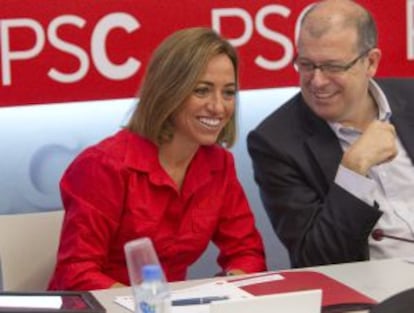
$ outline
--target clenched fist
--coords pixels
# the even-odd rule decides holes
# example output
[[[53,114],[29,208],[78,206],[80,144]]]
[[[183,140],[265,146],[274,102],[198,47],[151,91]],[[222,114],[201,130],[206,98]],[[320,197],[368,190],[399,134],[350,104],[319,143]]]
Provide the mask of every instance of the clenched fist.
[[[344,154],[342,160],[341,164],[347,168],[362,175],[366,176],[371,167],[377,165],[390,161],[397,155],[396,132],[394,126],[388,122],[379,121],[375,120],[369,125],[358,140],[353,143]]]

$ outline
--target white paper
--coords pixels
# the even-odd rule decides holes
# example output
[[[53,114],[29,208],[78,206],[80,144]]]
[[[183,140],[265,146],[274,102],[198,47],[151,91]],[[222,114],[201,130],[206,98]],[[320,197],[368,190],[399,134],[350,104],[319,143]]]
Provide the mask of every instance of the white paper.
[[[216,281],[193,287],[172,291],[171,300],[177,300],[191,298],[197,298],[215,296],[227,296],[230,300],[251,298],[253,296],[247,292],[239,288],[233,284],[225,281]],[[210,309],[210,304],[196,304],[198,305],[174,306],[171,307],[171,313],[209,313]],[[115,302],[133,312],[134,310],[134,300],[132,296],[117,296],[114,300]]]
[[[409,263],[410,263],[414,264],[414,257],[407,257],[402,260],[404,260]]]
[[[241,313],[273,313],[277,312],[288,313],[321,313],[322,290],[307,290],[305,291],[290,292],[260,296],[249,299],[244,299],[225,301],[220,301],[212,302],[210,306],[210,313],[228,313],[232,312]]]
[[[266,282],[272,281],[283,280],[284,278],[282,275],[278,274],[269,274],[271,275],[266,275],[256,276],[249,278],[244,278],[240,280],[234,281],[230,282],[238,287],[248,286],[248,285]]]
[[[45,309],[59,309],[62,305],[62,300],[60,296],[36,296],[30,295],[32,296],[14,295],[0,295],[0,307],[13,308],[31,308],[36,309],[34,308]]]

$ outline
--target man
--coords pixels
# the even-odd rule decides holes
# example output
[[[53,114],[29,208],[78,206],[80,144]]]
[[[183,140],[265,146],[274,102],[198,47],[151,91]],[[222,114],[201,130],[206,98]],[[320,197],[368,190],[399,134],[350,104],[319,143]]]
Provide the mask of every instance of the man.
[[[414,239],[414,99],[414,82],[409,80],[390,80],[377,81],[373,79],[380,62],[381,52],[377,45],[377,33],[375,24],[370,14],[358,4],[350,0],[329,0],[318,2],[303,18],[297,45],[297,56],[294,62],[300,76],[300,92],[268,117],[248,136],[248,147],[263,203],[276,233],[288,249],[293,267],[297,267],[371,259],[414,255],[414,244],[391,239],[375,240],[372,236],[373,230],[378,229],[386,235],[392,235],[409,239]]]

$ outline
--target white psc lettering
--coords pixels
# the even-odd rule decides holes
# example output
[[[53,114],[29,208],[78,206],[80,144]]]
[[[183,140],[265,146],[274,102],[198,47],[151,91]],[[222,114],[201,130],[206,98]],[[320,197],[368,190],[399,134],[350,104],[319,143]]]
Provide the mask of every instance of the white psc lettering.
[[[50,68],[47,74],[51,79],[61,83],[71,83],[79,81],[85,77],[92,63],[100,74],[108,79],[115,80],[121,80],[126,79],[132,76],[138,71],[141,66],[141,62],[133,57],[129,56],[123,64],[116,64],[111,61],[106,50],[106,43],[109,33],[116,28],[120,28],[129,34],[140,28],[140,22],[133,16],[129,14],[121,12],[115,12],[102,17],[96,24],[90,38],[90,57],[85,49],[72,43],[66,41],[58,36],[58,31],[61,26],[66,25],[71,25],[81,29],[86,25],[86,20],[79,16],[75,15],[63,15],[55,18],[49,23],[46,32],[38,21],[28,18],[4,19],[0,21],[0,52],[2,68],[1,72],[2,84],[7,86],[12,84],[12,62],[26,60],[37,57],[41,52],[44,47],[47,39],[52,47],[62,52],[73,56],[79,61],[79,65],[77,69],[70,73],[64,72],[56,68]],[[10,46],[10,34],[12,29],[25,28],[34,33],[35,39],[34,44],[30,47],[23,50],[12,50]]]
[[[414,60],[414,0],[407,0],[407,4],[406,8],[407,12],[407,59],[410,60]]]
[[[275,4],[262,7],[253,18],[248,11],[241,8],[227,8],[213,9],[211,14],[212,18],[212,28],[221,33],[222,26],[225,22],[225,18],[238,18],[244,23],[244,31],[238,38],[229,38],[229,40],[235,47],[239,47],[249,43],[253,35],[253,32],[256,30],[258,34],[264,38],[282,46],[284,53],[280,59],[269,59],[261,55],[257,55],[255,58],[256,65],[267,70],[279,70],[289,65],[294,55],[294,47],[290,38],[283,34],[267,27],[264,22],[265,18],[270,15],[279,15],[286,19],[291,15],[291,10],[287,7],[282,5]]]

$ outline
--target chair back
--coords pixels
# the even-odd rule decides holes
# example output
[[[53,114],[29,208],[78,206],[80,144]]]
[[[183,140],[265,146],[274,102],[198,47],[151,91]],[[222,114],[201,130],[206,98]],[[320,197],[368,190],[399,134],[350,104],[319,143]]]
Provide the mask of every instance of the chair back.
[[[393,295],[374,306],[369,312],[372,313],[410,313],[414,312],[414,288],[409,288],[411,289],[404,290],[398,293]]]
[[[0,215],[0,252],[2,285],[3,291],[39,291],[46,290],[47,286],[56,262],[56,256],[64,210],[30,213]]]

